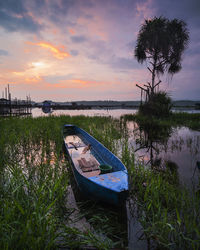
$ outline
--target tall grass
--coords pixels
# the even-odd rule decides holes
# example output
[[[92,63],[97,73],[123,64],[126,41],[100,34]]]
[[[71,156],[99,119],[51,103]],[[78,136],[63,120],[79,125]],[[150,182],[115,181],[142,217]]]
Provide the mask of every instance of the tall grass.
[[[1,237],[0,244],[1,249],[13,249],[28,248],[31,246],[32,249],[47,248],[53,248],[56,244],[56,239],[58,235],[59,216],[65,212],[65,204],[66,187],[69,183],[66,168],[62,159],[61,137],[55,122],[39,119],[34,120],[30,118],[22,119],[9,119],[1,121],[1,133],[0,137],[1,149],[1,160],[0,164],[1,174],[1,185],[0,198],[1,202],[0,225],[0,233]],[[49,163],[53,160],[53,164]]]
[[[166,171],[158,171],[146,168],[140,164],[132,160],[131,167],[129,163],[133,157],[134,151],[126,147],[124,153],[126,151],[125,160],[128,159],[127,164],[129,172],[130,184],[130,200],[135,202],[130,203],[131,209],[135,210],[135,203],[137,206],[138,218],[143,228],[143,232],[150,245],[149,246],[150,250],[153,246],[157,249],[200,249],[200,231],[199,227],[200,219],[200,198],[199,193],[193,193],[184,186],[179,185],[176,172],[167,171],[168,167],[167,166]],[[183,113],[181,114],[173,114],[167,119],[149,119],[146,117],[138,115],[128,115],[124,117],[124,121],[135,121],[139,124],[141,129],[147,132],[148,138],[154,141],[164,141],[165,137],[169,136],[172,127],[186,126],[192,129],[200,129],[200,114],[189,114]],[[194,144],[194,140],[187,143]],[[197,146],[194,152],[198,152]]]
[[[110,213],[105,210],[93,205],[86,206],[86,209],[81,209],[81,216],[86,216],[93,229],[82,231],[69,225],[69,219],[72,212],[67,205],[67,189],[70,184],[68,167],[68,163],[64,159],[62,147],[62,128],[65,123],[74,124],[86,130],[121,158],[123,162],[128,169],[130,182],[130,198],[138,208],[138,219],[142,224],[145,237],[159,249],[198,249],[200,245],[200,232],[199,228],[200,218],[200,199],[198,195],[192,195],[186,188],[180,188],[168,174],[151,171],[136,163],[134,152],[128,142],[128,132],[124,123],[107,117],[89,117],[79,116],[75,117],[65,116],[52,117],[26,118],[12,118],[0,120],[0,230],[0,249],[55,249],[61,247],[72,249],[81,249],[86,246],[94,246],[98,249],[111,249],[117,246],[126,249],[124,241],[125,232],[120,234],[120,230],[116,223],[117,212]]]
[[[195,194],[191,194],[191,192],[185,188],[178,186],[175,181],[176,177],[172,177],[170,173],[160,173],[149,170],[140,165],[134,164],[136,166],[129,169],[129,173],[131,181],[130,188],[130,198],[137,206],[138,218],[144,230],[143,231],[145,236],[148,241],[153,243],[159,249],[199,249],[200,245],[200,232],[199,228],[200,218],[200,196]],[[133,205],[130,209],[136,209]]]
[[[65,161],[62,148],[63,143],[62,138],[62,126],[67,123],[79,126],[91,133],[106,144],[110,148],[114,147],[113,141],[109,135],[113,133],[115,138],[117,137],[115,126],[115,122],[112,123],[110,118],[103,118],[99,117],[93,118],[81,116],[76,117],[64,116],[57,117],[51,116],[50,117],[28,118],[10,118],[0,120],[0,215],[0,249],[54,249],[63,246],[78,249],[85,245],[90,245],[95,246],[99,249],[111,249],[114,243],[109,237],[103,239],[97,234],[91,231],[82,232],[78,229],[69,226],[69,216],[72,212],[67,205],[67,188],[70,183],[69,179],[68,162]],[[76,243],[74,247],[74,239]]]

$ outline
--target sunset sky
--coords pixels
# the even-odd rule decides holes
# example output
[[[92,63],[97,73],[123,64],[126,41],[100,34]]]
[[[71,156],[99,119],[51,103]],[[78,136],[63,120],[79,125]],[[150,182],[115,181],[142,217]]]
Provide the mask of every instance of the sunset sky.
[[[190,32],[190,43],[183,56],[182,65],[182,70],[171,78],[165,75],[161,78],[163,90],[168,91],[173,99],[178,100],[182,99],[199,100],[200,96],[200,0],[195,0],[107,0],[0,0],[0,98],[8,82],[13,97],[24,99],[29,93],[33,101],[42,101],[46,99],[56,101],[93,100],[140,100],[140,90],[136,87],[137,83],[145,84],[151,78],[145,64],[139,64],[134,57],[134,50],[139,29],[144,20],[158,16],[163,16],[171,19],[176,18],[184,20],[187,24]]]

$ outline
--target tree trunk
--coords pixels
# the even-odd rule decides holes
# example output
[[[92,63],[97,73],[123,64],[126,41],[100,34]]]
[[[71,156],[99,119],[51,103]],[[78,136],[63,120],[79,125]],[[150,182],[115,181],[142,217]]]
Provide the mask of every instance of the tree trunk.
[[[153,58],[153,64],[152,62],[153,67],[152,72],[152,77],[151,90],[151,94],[155,93],[154,92],[155,82],[156,73],[157,59],[157,53],[155,50]]]

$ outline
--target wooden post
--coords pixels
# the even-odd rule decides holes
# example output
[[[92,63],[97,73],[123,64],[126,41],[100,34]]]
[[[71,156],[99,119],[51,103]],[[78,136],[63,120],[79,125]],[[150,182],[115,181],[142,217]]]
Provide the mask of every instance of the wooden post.
[[[8,85],[8,89],[7,87],[8,91],[8,99],[9,97],[9,92],[10,94],[9,87],[9,83]]]
[[[12,112],[11,101],[11,96],[9,87],[9,83],[7,88],[8,96],[9,105],[9,109],[10,117]]]
[[[9,100],[10,112],[10,116],[12,114],[12,110],[11,97],[11,93],[9,93]]]

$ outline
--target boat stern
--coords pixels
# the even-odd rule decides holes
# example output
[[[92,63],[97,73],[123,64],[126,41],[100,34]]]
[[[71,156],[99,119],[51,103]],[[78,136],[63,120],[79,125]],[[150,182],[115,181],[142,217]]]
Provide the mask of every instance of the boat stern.
[[[99,198],[104,200],[112,204],[119,205],[123,203],[124,203],[128,196],[128,176],[126,171],[116,171],[118,172],[114,172],[91,177],[90,178],[99,188],[98,192],[96,192],[96,195],[100,197]]]

